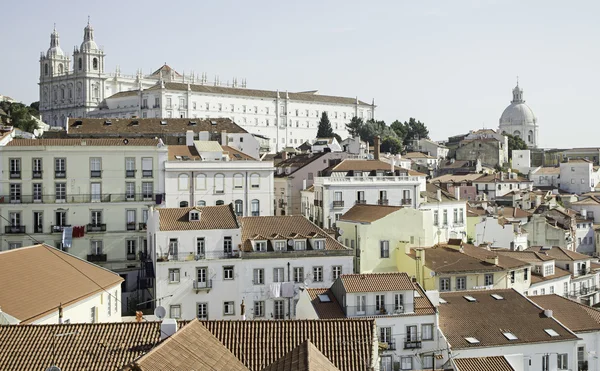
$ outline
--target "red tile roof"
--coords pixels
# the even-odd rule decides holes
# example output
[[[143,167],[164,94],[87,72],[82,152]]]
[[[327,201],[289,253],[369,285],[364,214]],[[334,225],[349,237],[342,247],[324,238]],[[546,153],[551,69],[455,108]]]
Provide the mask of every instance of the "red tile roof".
[[[343,274],[340,278],[344,288],[347,293],[359,293],[374,292],[391,291],[414,290],[413,284],[407,273],[370,273],[368,274]]]
[[[155,209],[158,211],[160,220],[160,231],[166,231],[197,230],[220,229],[235,229],[239,228],[239,224],[231,204],[229,205],[178,208],[161,208]],[[200,221],[190,220],[190,212],[200,212]]]

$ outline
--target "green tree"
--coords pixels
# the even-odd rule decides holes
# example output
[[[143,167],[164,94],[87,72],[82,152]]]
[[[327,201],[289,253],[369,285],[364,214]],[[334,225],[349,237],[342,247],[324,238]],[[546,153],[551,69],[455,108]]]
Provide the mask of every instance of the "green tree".
[[[317,137],[318,138],[330,138],[334,136],[333,130],[330,121],[329,121],[327,113],[324,111],[320,120],[318,128]]]
[[[429,132],[425,124],[411,117],[408,122],[405,122],[404,125],[406,130],[406,134],[403,138],[404,145],[412,144],[412,141],[416,139],[429,139]]]
[[[382,139],[380,150],[381,148],[381,152],[384,152],[394,154],[394,155],[400,153],[402,150],[402,143],[400,139],[396,137],[394,137],[389,136]]]
[[[354,137],[355,136],[360,134],[360,131],[364,123],[362,119],[355,116],[354,116],[348,124],[346,124],[346,128],[349,132],[350,136]]]
[[[396,133],[383,121],[368,120],[359,130],[359,134],[362,140],[368,141],[370,144],[374,144],[374,138],[379,135],[381,138],[390,137],[397,137]]]
[[[516,136],[503,132],[503,135],[507,136],[508,140],[509,159],[512,159],[512,151],[515,150],[523,150],[528,148],[526,143],[518,136]]]
[[[395,120],[391,125],[390,127],[402,141],[403,141],[407,134],[407,129],[405,125],[401,121]]]
[[[32,116],[29,110],[29,108],[20,103],[11,103],[9,110],[9,114],[11,122],[11,125],[24,131],[28,132],[33,133],[34,130],[39,128],[36,120]]]

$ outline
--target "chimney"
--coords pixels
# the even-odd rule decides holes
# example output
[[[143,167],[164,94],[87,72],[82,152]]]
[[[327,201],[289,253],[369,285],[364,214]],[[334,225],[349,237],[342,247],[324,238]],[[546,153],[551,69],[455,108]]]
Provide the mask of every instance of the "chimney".
[[[442,198],[441,194],[441,190],[439,188],[438,190],[437,188],[436,197],[439,202],[441,202]]]
[[[586,209],[582,209],[580,212],[583,218],[586,219],[587,219],[587,211]]]
[[[303,179],[303,185],[302,189],[305,190],[307,187],[307,179]]]
[[[63,324],[63,312],[62,303],[60,303],[58,309],[59,324]]]
[[[242,301],[240,305],[240,309],[241,317],[242,320],[246,320],[245,309],[245,303],[243,298]]]
[[[456,200],[460,200],[460,189],[461,191],[460,187],[456,186],[458,187],[454,187],[454,196]]]
[[[194,133],[192,130],[188,130],[187,132],[186,130],[186,146],[188,146],[189,147],[194,145],[193,140],[194,142]]]
[[[374,158],[375,160],[379,160],[380,158],[380,136],[375,136],[374,141]]]
[[[221,133],[221,145],[228,145],[227,137],[227,133],[226,130],[222,130]]]
[[[553,318],[553,310],[547,309],[544,310],[544,315],[548,318]]]
[[[161,334],[160,339],[161,341],[173,335],[177,330],[177,322],[175,319],[169,318],[164,318],[162,322],[161,321],[160,330]]]
[[[499,259],[497,255],[495,256],[489,256],[485,258],[485,261],[490,264],[493,264],[497,266],[499,262]]]
[[[288,159],[288,155],[286,151],[284,150],[282,153],[282,160],[284,161]]]

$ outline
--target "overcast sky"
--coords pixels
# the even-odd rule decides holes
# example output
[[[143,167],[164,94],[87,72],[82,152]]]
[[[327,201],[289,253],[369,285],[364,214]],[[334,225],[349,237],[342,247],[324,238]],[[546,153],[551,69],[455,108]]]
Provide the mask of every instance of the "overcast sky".
[[[538,118],[541,145],[545,147],[580,146],[600,146],[600,127],[596,120],[596,105],[600,100],[599,79],[600,2],[596,1],[408,1],[311,1],[147,1],[57,2],[23,0],[4,4],[0,32],[3,36],[3,50],[0,59],[0,93],[28,103],[38,100],[39,54],[48,49],[53,23],[57,25],[63,50],[71,56],[74,45],[81,44],[88,15],[95,30],[95,41],[105,49],[107,72],[120,65],[122,73],[133,74],[140,67],[146,74],[166,63],[180,72],[206,72],[211,79],[216,74],[223,81],[246,78],[249,88],[298,91],[319,89],[319,93],[355,97],[369,102],[374,98],[377,106],[376,117],[389,123],[414,117],[426,123],[432,139],[439,140],[477,128],[497,128],[500,115],[509,103],[517,74],[527,102]]]

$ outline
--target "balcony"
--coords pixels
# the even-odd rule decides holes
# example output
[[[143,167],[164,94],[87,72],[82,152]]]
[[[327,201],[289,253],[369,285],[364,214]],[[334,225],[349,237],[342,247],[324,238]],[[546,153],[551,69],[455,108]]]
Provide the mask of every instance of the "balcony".
[[[147,223],[141,223],[141,221],[138,225],[139,230],[142,231],[143,231],[147,230]]]
[[[51,232],[54,233],[62,233],[65,227],[71,227],[71,225],[52,225],[51,228]]]
[[[205,290],[208,291],[212,288],[212,279],[207,279],[209,280],[202,281],[194,280],[193,283],[193,290],[196,292]]]
[[[379,340],[379,345],[380,347],[383,351],[396,350],[396,343],[394,340],[390,339],[390,340],[386,342],[386,341]]]
[[[21,177],[21,172],[19,171],[10,171],[10,179],[20,179]]]
[[[323,205],[323,204],[322,200],[314,200],[314,206],[322,207]]]
[[[580,276],[590,274],[590,269],[588,268],[583,268],[585,269],[580,269],[579,268],[578,273]]]
[[[142,170],[142,177],[147,178],[152,178],[153,176],[153,171],[151,170]]]
[[[135,172],[137,171],[133,170],[126,170],[125,173],[125,177],[128,178],[134,178],[135,176]]]
[[[412,199],[402,199],[401,201],[401,205],[412,205]]]
[[[55,178],[59,179],[63,179],[66,178],[66,171],[62,170],[55,170]]]
[[[368,202],[364,199],[358,199],[360,200],[356,200],[355,203],[356,204],[365,204]]]
[[[35,169],[32,173],[32,178],[35,179],[41,179],[42,177],[42,171],[35,171]]]
[[[43,226],[41,225],[34,225],[34,233],[43,233]]]
[[[387,199],[379,199],[378,201],[378,205],[387,205],[389,204],[389,200]]]
[[[5,234],[22,234],[26,233],[26,227],[24,226],[19,225],[16,225],[12,226],[5,226]]]
[[[106,224],[100,223],[95,223],[97,224],[91,223],[86,225],[86,230],[88,233],[93,232],[105,232],[106,230]]]
[[[127,253],[127,260],[135,260],[137,259],[137,255],[134,253]]]
[[[143,105],[142,104],[141,109],[148,109],[149,108],[148,105]]]
[[[208,251],[202,254],[197,254],[194,252],[187,252],[165,253],[156,253],[158,263],[159,262],[174,261],[195,261],[207,259],[221,259],[240,258],[240,252],[238,251],[229,252],[213,251]]]
[[[333,201],[333,207],[335,208],[339,208],[344,207],[344,201],[342,200],[336,200],[338,201]]]
[[[570,297],[574,297],[575,298],[581,296],[593,294],[597,292],[598,290],[597,286],[593,286],[585,287],[581,287],[577,290],[571,291],[569,294]]]
[[[128,222],[126,226],[126,230],[131,231],[135,231],[136,229],[135,222]]]
[[[69,194],[57,196],[53,194],[49,195],[42,195],[38,194],[32,195],[17,195],[9,196],[11,195],[0,196],[0,204],[23,203],[23,204],[38,203],[96,203],[119,202],[137,202],[154,200],[154,194],[148,194],[139,193],[135,194],[119,194],[107,193],[105,194]]]
[[[406,313],[403,305],[396,306],[393,304],[391,304],[376,306],[378,305],[369,305],[360,307],[358,306],[346,306],[346,316],[349,317],[373,316],[382,315],[394,315]]]
[[[105,254],[88,254],[87,257],[87,261],[92,262],[106,262],[107,260],[107,255]]]
[[[101,178],[102,171],[100,170],[91,170],[90,173],[90,177],[93,178]]]
[[[154,103],[153,108],[160,108],[160,104],[155,104]]]
[[[422,343],[420,339],[419,340],[416,336],[409,339],[407,338],[405,338],[404,343],[404,349],[418,349],[422,348]]]

